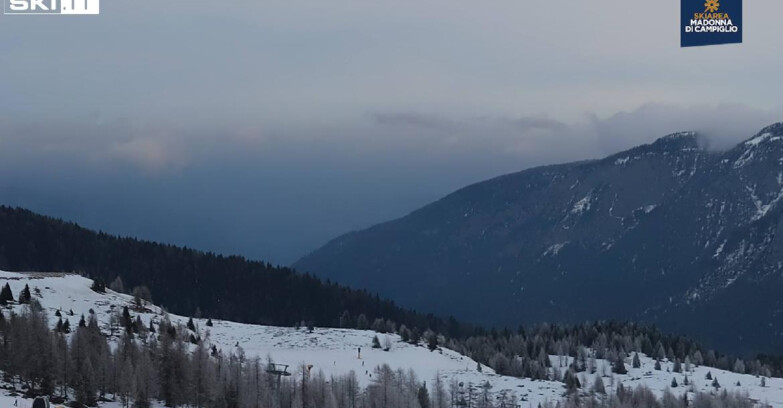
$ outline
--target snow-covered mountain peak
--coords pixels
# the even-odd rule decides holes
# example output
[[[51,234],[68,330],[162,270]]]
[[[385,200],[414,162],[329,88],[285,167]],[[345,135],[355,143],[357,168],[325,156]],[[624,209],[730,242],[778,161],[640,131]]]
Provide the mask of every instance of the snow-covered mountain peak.
[[[766,127],[749,139],[748,139],[739,145],[740,147],[753,148],[773,142],[777,142],[778,145],[783,139],[783,121]]]

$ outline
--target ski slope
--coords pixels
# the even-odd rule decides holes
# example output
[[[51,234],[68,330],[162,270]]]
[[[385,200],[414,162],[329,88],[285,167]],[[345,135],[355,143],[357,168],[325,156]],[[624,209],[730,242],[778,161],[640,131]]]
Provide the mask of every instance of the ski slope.
[[[432,352],[422,344],[417,346],[402,342],[398,335],[388,335],[392,343],[390,352],[371,348],[372,337],[377,334],[383,345],[385,335],[366,330],[316,328],[311,334],[305,329],[244,324],[213,319],[213,327],[207,327],[205,319],[194,319],[198,333],[209,346],[213,345],[225,352],[236,352],[239,345],[248,358],[269,358],[276,363],[289,365],[294,373],[300,365],[312,365],[313,372],[322,371],[326,376],[345,374],[353,369],[363,387],[371,383],[373,370],[378,365],[387,364],[394,369],[413,370],[420,380],[430,383],[438,375],[448,384],[453,378],[466,385],[471,383],[477,387],[488,382],[494,395],[513,392],[520,398],[522,407],[537,407],[540,402],[562,400],[565,389],[560,381],[537,381],[497,375],[489,367],[483,366],[480,373],[475,361],[454,351],[444,348]],[[95,312],[102,329],[108,337],[110,332],[110,317],[113,312],[134,302],[131,296],[107,290],[104,295],[91,290],[92,281],[79,275],[56,273],[21,273],[0,271],[0,285],[10,284],[15,299],[27,283],[33,295],[47,311],[52,328],[57,323],[56,310],[62,310],[63,319],[69,319],[72,328],[76,328],[80,315],[88,315],[91,308]],[[640,354],[642,367],[638,369],[631,368],[631,358],[626,363],[628,375],[612,375],[609,362],[597,359],[598,373],[607,373],[603,379],[607,392],[612,393],[621,382],[625,386],[645,385],[659,395],[669,388],[674,376],[681,385],[686,374],[694,387],[679,386],[670,390],[676,394],[695,391],[714,391],[709,380],[704,379],[708,371],[718,379],[723,389],[746,391],[751,399],[783,408],[783,379],[766,378],[766,387],[761,387],[761,379],[750,375],[737,374],[708,367],[693,367],[692,372],[679,374],[671,373],[672,362],[662,362],[662,371],[653,370],[654,360]],[[145,326],[162,321],[164,313],[159,307],[149,306],[147,311],[140,313],[132,312],[133,316],[140,315]],[[578,373],[584,392],[591,390],[596,374]],[[186,325],[188,318],[169,313],[172,323]],[[13,406],[5,404],[12,397],[0,396],[0,406]],[[558,366],[561,359],[557,356],[550,356],[553,367]],[[17,310],[23,306],[15,305],[8,308]],[[68,316],[71,309],[75,316]],[[361,359],[357,349],[361,347]]]

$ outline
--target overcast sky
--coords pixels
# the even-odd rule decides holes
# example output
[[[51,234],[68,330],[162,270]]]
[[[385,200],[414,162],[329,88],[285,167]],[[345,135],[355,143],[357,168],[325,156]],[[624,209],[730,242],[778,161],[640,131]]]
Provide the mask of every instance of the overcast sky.
[[[748,137],[761,127],[783,119],[781,95],[783,3],[775,0],[745,0],[744,44],[682,49],[679,45],[679,1],[491,1],[243,0],[216,2],[173,0],[102,0],[100,16],[0,16],[0,202],[25,207],[110,232],[288,264],[337,235],[403,215],[466,184],[537,165],[600,157],[681,130],[701,130],[720,148]]]

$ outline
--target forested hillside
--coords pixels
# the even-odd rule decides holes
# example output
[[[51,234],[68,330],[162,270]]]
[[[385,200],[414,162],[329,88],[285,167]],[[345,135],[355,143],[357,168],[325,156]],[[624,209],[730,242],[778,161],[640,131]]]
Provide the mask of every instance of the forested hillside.
[[[0,406],[30,407],[30,399],[45,394],[55,403],[72,407],[133,408],[187,407],[206,408],[442,408],[467,406],[475,408],[603,406],[612,407],[762,407],[783,405],[783,378],[769,378],[771,370],[760,362],[726,358],[711,351],[700,351],[697,344],[683,338],[659,335],[654,329],[625,324],[588,324],[577,327],[540,326],[516,333],[497,333],[444,344],[442,336],[429,332],[415,340],[404,326],[369,330],[281,327],[243,324],[223,320],[178,316],[138,298],[110,290],[80,276],[57,273],[0,273]],[[480,356],[486,352],[497,353],[489,360],[502,372],[497,372],[453,349],[462,347]],[[506,361],[503,352],[516,356]]]
[[[289,326],[301,322],[323,326],[339,327],[341,317],[356,320],[363,314],[366,321],[371,322],[380,317],[423,330],[431,328],[455,337],[468,328],[459,326],[453,319],[448,321],[402,309],[393,303],[361,290],[354,290],[285,268],[236,256],[226,256],[131,238],[124,238],[85,229],[76,224],[36,214],[27,210],[0,206],[0,269],[19,271],[75,272],[109,283],[120,276],[127,288],[145,285],[151,289],[155,302],[180,315],[199,314],[241,322]]]
[[[446,319],[406,310],[367,292],[354,290],[285,268],[235,257],[229,257],[173,246],[97,233],[63,221],[35,214],[23,209],[0,207],[0,269],[23,271],[76,272],[93,277],[101,287],[120,276],[125,293],[138,286],[150,286],[154,302],[179,315],[210,317],[249,323],[288,326],[304,323],[317,326],[372,329],[380,333],[398,333],[405,342],[426,342],[431,349],[444,345],[495,369],[498,373],[519,377],[538,379],[546,378],[547,355],[560,354],[576,357],[587,348],[606,351],[605,357],[610,360],[634,350],[662,359],[699,362],[709,366],[756,375],[779,376],[783,373],[780,359],[760,355],[744,361],[713,351],[688,338],[664,333],[653,327],[629,323],[591,322],[574,325],[537,325],[508,330],[486,329],[463,324],[452,318]]]

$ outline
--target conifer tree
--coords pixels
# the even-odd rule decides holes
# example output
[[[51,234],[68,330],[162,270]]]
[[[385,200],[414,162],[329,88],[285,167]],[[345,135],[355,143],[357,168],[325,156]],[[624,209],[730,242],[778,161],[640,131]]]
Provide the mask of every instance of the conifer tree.
[[[428,348],[431,352],[432,351],[436,350],[438,347],[438,341],[437,336],[435,333],[431,333],[428,337]]]
[[[98,293],[105,293],[106,289],[106,286],[104,282],[101,278],[96,278],[93,282],[91,288],[94,291]]]
[[[593,386],[593,391],[600,394],[605,394],[606,392],[604,383],[601,376],[598,374],[595,375],[595,380]]]
[[[32,298],[30,290],[28,285],[26,284],[24,288],[20,293],[19,298],[19,303],[22,304],[28,304]]]
[[[634,355],[632,363],[633,368],[640,368],[641,366],[640,358],[639,357],[638,352],[635,352]]]
[[[14,300],[12,292],[9,284],[7,283],[6,283],[2,290],[1,292],[0,290],[0,305],[4,306],[8,304],[8,302],[13,302]]]
[[[425,382],[418,389],[417,398],[420,408],[430,408],[430,400],[428,390]]]
[[[620,355],[619,354],[615,360],[612,370],[612,371],[617,374],[627,374],[627,370],[624,364],[624,358]]]
[[[416,327],[414,327],[411,332],[410,339],[410,344],[412,344],[417,345],[421,339],[421,335],[419,329]]]
[[[581,389],[581,384],[577,376],[576,372],[572,369],[568,369],[564,375],[563,380],[565,384],[567,391],[570,393],[576,392],[580,387]]]

